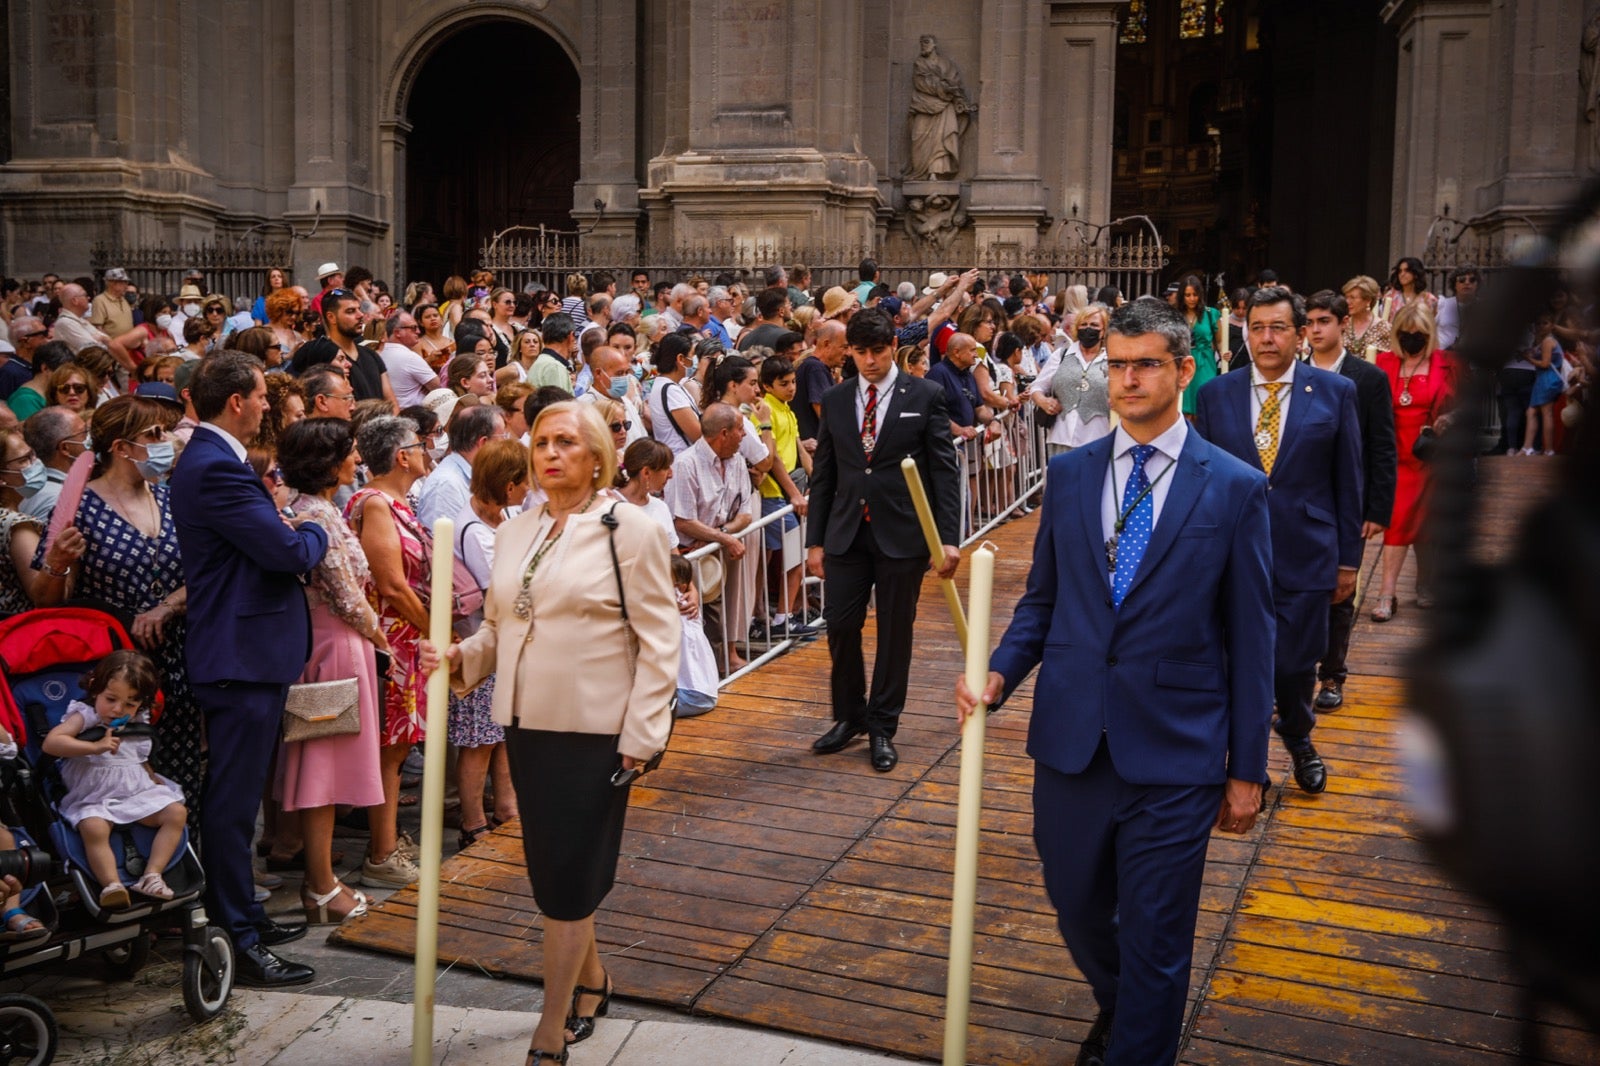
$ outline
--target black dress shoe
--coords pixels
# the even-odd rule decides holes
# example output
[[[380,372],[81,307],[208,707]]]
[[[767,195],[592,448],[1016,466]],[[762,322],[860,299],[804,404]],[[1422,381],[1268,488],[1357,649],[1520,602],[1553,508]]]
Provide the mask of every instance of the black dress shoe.
[[[312,982],[316,972],[311,967],[281,959],[263,944],[258,943],[236,953],[235,984],[241,987],[271,988],[298,985]]]
[[[296,940],[306,935],[307,925],[303,923],[288,925],[278,923],[270,918],[256,925],[259,942],[269,947],[276,947]]]
[[[852,739],[865,733],[865,728],[844,720],[835,723],[829,731],[815,741],[812,746],[814,753],[821,754],[831,754],[842,750]]]
[[[1112,1012],[1100,1011],[1096,1019],[1080,1047],[1074,1066],[1103,1066],[1114,1016]]]
[[[1293,764],[1293,774],[1298,785],[1305,792],[1315,794],[1323,792],[1327,782],[1327,773],[1325,764],[1312,745],[1308,742],[1302,747],[1289,749]]]
[[[888,737],[874,736],[870,742],[870,757],[873,768],[879,772],[887,772],[893,769],[898,761],[898,754],[892,742]]]
[[[1330,711],[1335,710],[1342,706],[1344,699],[1342,692],[1342,682],[1330,680],[1324,681],[1315,701],[1315,708],[1320,711]]]

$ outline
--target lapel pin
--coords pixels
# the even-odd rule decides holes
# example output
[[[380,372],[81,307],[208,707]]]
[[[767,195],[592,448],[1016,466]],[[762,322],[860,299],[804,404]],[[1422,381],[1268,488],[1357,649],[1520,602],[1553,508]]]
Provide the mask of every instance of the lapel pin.
[[[1305,386],[1304,391],[1308,394],[1312,392],[1312,386],[1309,384]]]

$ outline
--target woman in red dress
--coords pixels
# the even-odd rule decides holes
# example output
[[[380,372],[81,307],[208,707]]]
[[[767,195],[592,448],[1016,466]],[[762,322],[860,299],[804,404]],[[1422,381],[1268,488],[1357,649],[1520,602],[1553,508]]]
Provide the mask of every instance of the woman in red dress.
[[[1397,610],[1396,588],[1409,546],[1417,546],[1419,572],[1417,606],[1424,609],[1433,603],[1420,576],[1425,573],[1423,545],[1419,541],[1427,499],[1430,470],[1412,451],[1424,427],[1430,426],[1442,433],[1449,416],[1445,413],[1454,396],[1454,363],[1438,348],[1434,317],[1420,301],[1398,309],[1391,324],[1397,350],[1378,353],[1376,363],[1389,377],[1399,455],[1396,497],[1390,524],[1383,535],[1382,575],[1379,596],[1370,617],[1377,622],[1387,622]]]

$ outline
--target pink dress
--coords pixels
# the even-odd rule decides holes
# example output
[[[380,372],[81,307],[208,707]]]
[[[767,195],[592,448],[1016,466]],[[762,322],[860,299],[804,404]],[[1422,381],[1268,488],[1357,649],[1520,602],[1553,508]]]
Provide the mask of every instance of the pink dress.
[[[424,741],[426,728],[426,684],[419,667],[419,644],[423,634],[394,610],[369,582],[368,596],[391,648],[391,664],[384,697],[385,717],[381,741],[384,746],[403,744],[407,746]],[[400,543],[404,575],[412,590],[425,600],[429,590],[426,577],[431,539],[405,500],[396,500],[380,490],[368,487],[356,492],[345,506],[345,518],[359,537],[361,516],[366,499],[377,496],[390,508]]]
[[[373,642],[379,635],[379,620],[365,597],[370,576],[361,545],[333,505],[317,496],[299,496],[293,501],[294,525],[313,521],[328,533],[329,550],[311,573],[307,589],[312,635],[312,652],[299,681],[305,683],[356,678],[359,687],[361,729],[358,733],[280,744],[275,794],[286,812],[341,804],[362,807],[380,805],[384,799],[379,766],[379,692]]]

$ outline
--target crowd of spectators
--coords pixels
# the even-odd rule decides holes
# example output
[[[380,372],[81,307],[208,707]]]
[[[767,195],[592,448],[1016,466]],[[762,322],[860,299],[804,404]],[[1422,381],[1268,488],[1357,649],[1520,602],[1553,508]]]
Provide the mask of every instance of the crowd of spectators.
[[[663,281],[644,272],[572,274],[559,292],[534,284],[516,293],[485,272],[408,285],[401,301],[367,270],[323,263],[313,293],[274,269],[253,303],[209,291],[203,274],[187,275],[176,294],[139,293],[122,269],[92,278],[3,281],[0,306],[0,615],[90,597],[126,614],[136,643],[161,668],[165,707],[154,767],[181,787],[196,825],[202,817],[207,737],[186,676],[185,580],[167,478],[199,420],[189,385],[199,365],[219,351],[243,351],[260,362],[267,386],[259,432],[239,443],[288,522],[321,526],[331,547],[308,578],[314,646],[305,679],[359,678],[362,714],[360,734],[282,745],[267,796],[261,892],[277,887],[275,871],[303,870],[302,903],[311,922],[335,922],[364,911],[366,898],[339,879],[334,820],[365,822],[370,841],[354,874],[365,886],[400,887],[417,878],[416,845],[398,827],[416,749],[441,721],[457,757],[462,846],[516,813],[516,787],[506,761],[506,731],[494,718],[494,677],[443,707],[428,707],[422,665],[433,521],[455,520],[457,560],[481,590],[491,585],[498,527],[546,498],[530,462],[531,433],[541,411],[573,398],[597,413],[618,475],[601,492],[642,510],[678,556],[716,545],[689,594],[677,587],[679,610],[710,638],[720,674],[740,669],[753,643],[814,637],[812,598],[791,540],[804,517],[822,393],[854,375],[844,336],[851,317],[873,308],[893,322],[899,371],[934,381],[945,391],[952,435],[977,464],[1003,469],[1037,427],[1049,452],[1078,448],[1111,431],[1104,338],[1122,292],[1071,285],[1051,292],[1044,276],[938,272],[891,288],[867,259],[857,285],[812,289],[806,267]],[[1391,377],[1405,512],[1387,525],[1395,566],[1386,566],[1375,618],[1393,617],[1399,560],[1418,539],[1426,470],[1412,447],[1450,409],[1455,373],[1449,352],[1470,327],[1480,274],[1457,270],[1443,299],[1428,291],[1422,264],[1405,257],[1384,284],[1360,275],[1311,302],[1337,319],[1344,353],[1374,361]],[[1594,346],[1573,300],[1560,292],[1498,382],[1507,454],[1555,454],[1594,374]],[[1231,331],[1198,277],[1184,277],[1166,296],[1190,324],[1200,384],[1250,362],[1241,315],[1250,290],[1230,293]],[[481,610],[459,620],[464,635],[483,619]]]

